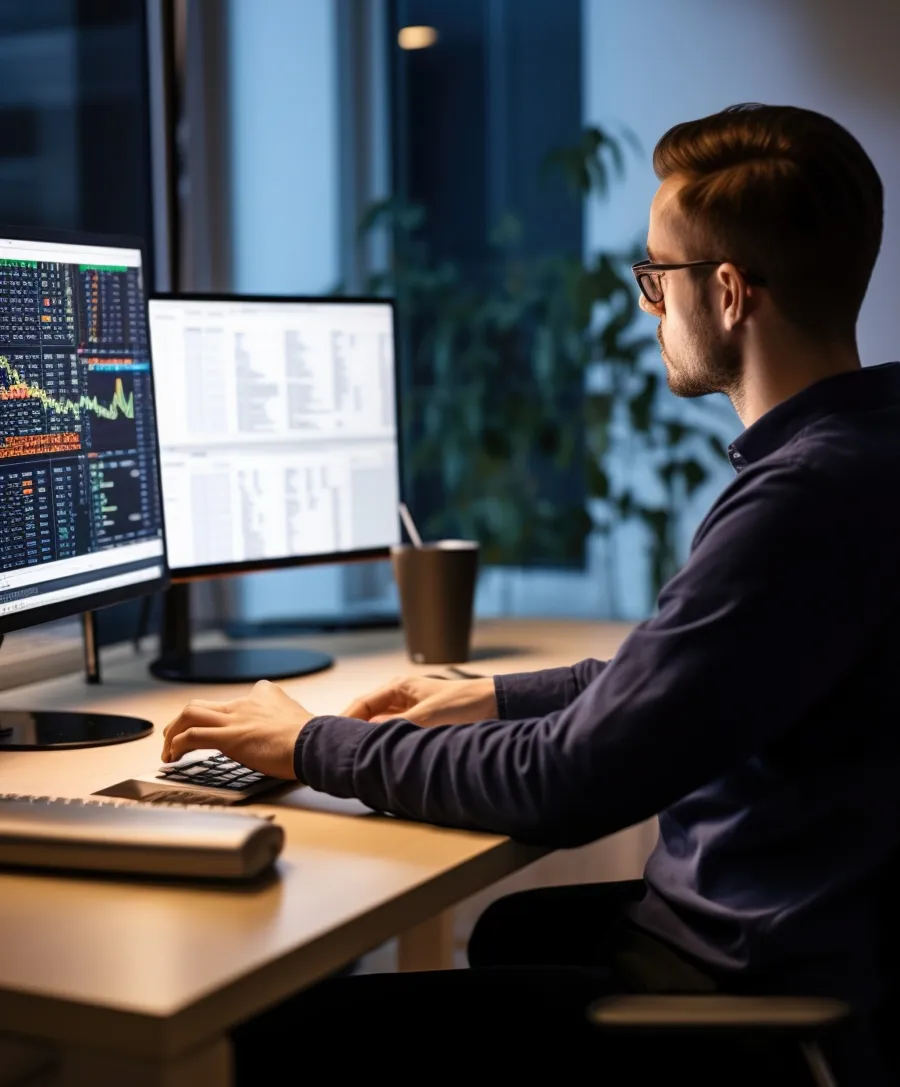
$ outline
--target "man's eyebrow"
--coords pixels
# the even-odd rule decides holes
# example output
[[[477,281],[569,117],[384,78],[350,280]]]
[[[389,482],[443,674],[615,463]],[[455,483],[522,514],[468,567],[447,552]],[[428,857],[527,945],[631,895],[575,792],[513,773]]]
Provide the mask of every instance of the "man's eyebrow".
[[[648,243],[645,247],[647,255],[649,260],[656,262],[656,258],[652,249]]]

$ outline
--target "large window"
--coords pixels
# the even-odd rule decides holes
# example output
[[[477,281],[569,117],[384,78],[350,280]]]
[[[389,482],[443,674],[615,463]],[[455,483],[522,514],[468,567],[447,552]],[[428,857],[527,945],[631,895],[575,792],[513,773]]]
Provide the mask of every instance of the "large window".
[[[231,112],[228,121],[231,258],[231,288],[237,292],[283,295],[313,295],[332,291],[341,277],[341,182],[338,5],[332,0],[269,0],[263,5],[242,0],[227,3],[226,87]],[[226,616],[233,631],[257,624],[285,624],[348,614],[354,609],[348,593],[347,570],[338,565],[299,570],[249,575],[234,579],[225,595]]]
[[[581,0],[493,0],[465,5],[442,0],[395,0],[390,6],[392,93],[393,208],[387,210],[394,240],[393,284],[406,316],[408,486],[411,500],[427,534],[475,537],[493,576],[482,577],[481,609],[547,610],[540,586],[553,586],[546,598],[558,597],[562,584],[582,586],[591,533],[585,498],[583,406],[584,368],[570,350],[578,301],[568,270],[581,262],[583,202],[559,165],[563,155],[580,144],[582,121]],[[527,585],[527,597],[514,601],[513,592]]]
[[[145,17],[143,0],[5,0],[0,7],[0,180],[0,220],[11,224],[150,236],[149,168],[145,49]]]
[[[156,242],[156,284],[169,285],[169,220],[151,216],[151,190],[175,194],[164,167],[178,160],[177,263],[181,288],[283,293],[390,291],[397,296],[404,328],[401,343],[407,498],[424,533],[476,535],[486,546],[478,612],[642,616],[652,603],[654,584],[685,551],[692,529],[729,472],[718,450],[739,426],[725,401],[677,405],[667,393],[649,318],[629,318],[627,333],[650,338],[646,351],[600,335],[607,363],[638,359],[633,381],[610,389],[616,366],[583,366],[576,335],[584,287],[597,292],[610,271],[597,257],[640,241],[655,183],[649,152],[668,124],[717,109],[723,101],[763,99],[772,87],[771,40],[790,53],[799,32],[787,14],[775,39],[748,8],[739,18],[720,10],[710,25],[702,0],[653,7],[582,0],[1,0],[0,19],[0,222],[141,235]],[[217,605],[233,625],[397,613],[389,565],[381,562],[236,578]],[[895,158],[874,118],[894,90],[889,78],[869,82],[866,102],[845,92],[858,83],[857,54],[827,49],[847,39],[851,7],[822,21],[805,69],[780,65],[782,98],[828,110],[869,141],[887,178]],[[891,275],[876,273],[859,330],[865,361],[878,361],[892,333]],[[145,6],[173,17],[179,74],[148,61]],[[608,168],[609,193],[601,201],[582,199],[592,147]],[[159,91],[169,79],[181,112],[177,131],[162,131]],[[105,638],[131,634],[135,608],[102,615]],[[626,172],[619,177],[609,145],[590,142],[629,128],[640,147],[619,141]],[[684,80],[685,60],[707,50],[716,78]],[[654,75],[634,82],[632,45],[643,34]],[[748,45],[737,58],[706,48],[726,34]],[[630,283],[617,300],[624,315],[635,296]],[[602,333],[611,310],[593,306]],[[870,52],[889,40],[873,29]],[[885,243],[882,265],[900,252]]]
[[[456,0],[268,0],[265,5],[229,0],[226,31],[229,115],[230,281],[236,290],[284,293],[340,290],[393,293],[400,303],[406,496],[427,535],[475,535],[483,542],[486,571],[478,591],[481,612],[575,610],[582,601],[591,545],[586,521],[580,371],[542,388],[538,360],[541,313],[509,284],[519,266],[537,267],[581,255],[582,203],[560,172],[545,168],[554,151],[577,144],[582,123],[581,0],[480,0],[460,5]],[[289,622],[307,616],[397,613],[390,568],[384,563],[238,578],[229,590],[232,624]],[[496,315],[519,306],[528,311],[520,329],[508,335]],[[486,320],[492,326],[482,344],[467,342],[466,327]],[[455,321],[449,355],[434,333]],[[436,287],[411,297],[423,281]]]

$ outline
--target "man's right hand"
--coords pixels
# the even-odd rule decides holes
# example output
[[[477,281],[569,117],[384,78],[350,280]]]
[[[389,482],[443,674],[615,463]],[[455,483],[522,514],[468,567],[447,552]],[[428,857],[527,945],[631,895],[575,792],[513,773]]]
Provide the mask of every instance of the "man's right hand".
[[[413,675],[393,679],[383,686],[355,700],[343,711],[342,716],[360,719],[376,723],[399,717],[424,727],[451,724],[463,724],[497,717],[498,710],[493,679],[489,677],[466,680],[445,680]]]

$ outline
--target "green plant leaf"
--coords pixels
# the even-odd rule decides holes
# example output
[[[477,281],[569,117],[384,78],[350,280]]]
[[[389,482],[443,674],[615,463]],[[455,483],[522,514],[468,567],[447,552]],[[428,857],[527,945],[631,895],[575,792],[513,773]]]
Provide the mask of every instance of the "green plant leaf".
[[[643,375],[644,385],[640,392],[629,401],[629,409],[632,426],[641,433],[647,433],[650,429],[652,418],[652,410],[657,390],[658,379],[656,374],[649,372]]]
[[[629,145],[637,156],[643,156],[643,147],[639,137],[629,126],[623,124],[619,126],[622,140]]]
[[[687,433],[687,429],[683,424],[676,422],[667,422],[664,427],[667,441],[670,446],[674,446],[681,442]]]
[[[668,461],[658,466],[657,473],[660,478],[667,487],[671,487],[672,482],[679,473],[680,469],[680,464],[676,461]]]
[[[595,460],[602,457],[608,452],[610,445],[610,430],[614,401],[613,395],[606,393],[591,393],[586,396],[584,410],[585,439],[588,450]]]
[[[579,560],[586,535],[593,530],[587,497],[602,500],[601,531],[609,532],[640,513],[650,535],[650,580],[655,588],[676,568],[680,498],[700,484],[697,470],[706,471],[703,461],[684,455],[700,441],[719,457],[727,454],[714,432],[712,415],[683,422],[662,417],[661,370],[648,356],[656,351],[656,339],[646,334],[629,265],[642,255],[642,240],[584,258],[573,254],[534,257],[518,244],[529,224],[511,215],[499,219],[491,237],[490,261],[479,277],[462,272],[454,262],[437,260],[431,250],[426,210],[400,197],[374,203],[359,222],[362,235],[381,228],[391,242],[388,265],[367,277],[367,293],[395,296],[405,346],[405,367],[413,386],[404,389],[402,423],[408,454],[405,467],[431,534],[472,535],[482,541],[485,562],[569,564]],[[571,147],[554,149],[544,162],[579,195],[605,196],[640,143],[631,130],[590,126]],[[614,488],[607,470],[612,457],[647,458],[668,491],[671,509],[642,505],[630,483]],[[580,502],[569,495],[571,465],[584,474],[586,497]],[[590,392],[583,387],[588,365],[592,376]]]
[[[648,527],[657,539],[662,540],[666,539],[669,530],[671,518],[668,510],[663,508],[640,506],[637,511],[641,519]]]
[[[607,473],[595,459],[589,458],[587,463],[586,480],[588,493],[592,498],[607,499],[610,495],[610,482]]]
[[[490,232],[489,241],[492,246],[500,248],[508,248],[520,241],[524,233],[524,226],[520,218],[511,212],[507,212],[503,215]]]
[[[620,178],[624,176],[625,170],[625,161],[623,152],[620,143],[610,138],[606,143],[605,148],[612,165],[613,172]]]
[[[727,461],[730,459],[726,445],[716,434],[709,434],[707,439],[710,447],[717,456]]]
[[[397,206],[396,202],[392,197],[384,200],[374,202],[366,209],[357,226],[357,236],[363,237],[376,227],[392,220]]]
[[[554,422],[550,421],[540,426],[537,433],[537,437],[536,448],[546,457],[551,458],[555,457],[558,452],[560,444],[560,433],[559,429]]]
[[[692,494],[705,482],[708,477],[708,471],[700,462],[692,458],[681,463],[680,468],[681,474],[685,482],[686,490],[688,495]]]
[[[599,424],[607,425],[611,418],[615,399],[611,393],[603,392],[591,392],[585,395],[584,408],[585,418],[589,425]]]

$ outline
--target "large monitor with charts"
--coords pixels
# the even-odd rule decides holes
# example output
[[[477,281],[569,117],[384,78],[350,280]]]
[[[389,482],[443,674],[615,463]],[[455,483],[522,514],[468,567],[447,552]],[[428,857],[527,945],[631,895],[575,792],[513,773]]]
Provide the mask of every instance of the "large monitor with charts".
[[[400,538],[398,511],[400,472],[393,303],[386,299],[236,297],[181,295],[150,299],[150,326],[157,380],[159,441],[169,563],[176,581],[317,563],[383,557]],[[331,659],[320,653],[255,648],[199,652],[170,647],[151,668],[160,677],[200,682],[289,677],[327,667]]]
[[[167,582],[149,335],[140,243],[131,241],[0,231],[0,635],[34,624],[81,613],[161,589]],[[0,715],[0,748],[113,742],[150,729],[145,721],[131,728],[119,718],[38,717],[4,710]]]

